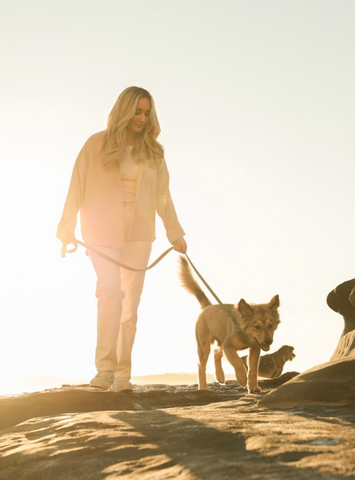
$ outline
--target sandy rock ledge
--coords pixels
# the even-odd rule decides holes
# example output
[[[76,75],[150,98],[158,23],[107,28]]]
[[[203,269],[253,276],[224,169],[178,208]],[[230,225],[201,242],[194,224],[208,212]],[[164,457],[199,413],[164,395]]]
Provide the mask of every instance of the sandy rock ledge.
[[[257,403],[265,394],[248,395],[232,381],[225,386],[212,385],[212,392],[197,392],[195,386],[178,386],[154,385],[136,388],[133,394],[99,392],[84,386],[58,389],[15,397],[0,397],[0,405],[2,428],[0,432],[0,480],[29,480],[116,479],[121,478],[146,480],[173,479],[189,480],[258,479],[327,479],[355,479],[355,410],[350,407],[312,405],[290,408],[264,407]],[[264,391],[271,392],[273,383],[267,383]]]

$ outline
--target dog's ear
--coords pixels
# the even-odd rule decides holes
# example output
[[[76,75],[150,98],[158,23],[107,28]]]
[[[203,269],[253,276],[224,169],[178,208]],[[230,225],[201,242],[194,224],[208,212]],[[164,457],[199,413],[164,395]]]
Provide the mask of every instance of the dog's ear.
[[[295,358],[294,349],[294,347],[286,345],[281,348],[285,348],[287,351],[287,356],[285,357],[289,357],[285,359],[289,360],[293,360],[291,359]]]
[[[272,310],[277,310],[279,307],[280,306],[279,295],[276,295],[270,300],[269,305],[269,309]]]
[[[243,299],[241,299],[238,304],[238,310],[242,316],[243,317],[250,317],[253,315],[254,311],[252,307]]]

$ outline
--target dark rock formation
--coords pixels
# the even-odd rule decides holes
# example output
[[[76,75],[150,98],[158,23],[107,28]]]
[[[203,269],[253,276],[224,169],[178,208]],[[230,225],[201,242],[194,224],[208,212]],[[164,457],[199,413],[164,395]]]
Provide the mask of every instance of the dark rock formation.
[[[327,295],[327,303],[330,308],[341,315],[344,321],[344,328],[337,346],[331,360],[336,360],[349,355],[355,348],[355,307],[351,302],[349,298],[355,286],[355,278],[339,285]]]
[[[343,316],[344,322],[344,328],[337,346],[329,362],[315,367],[295,377],[291,381],[274,391],[268,394],[260,400],[260,405],[269,406],[273,405],[293,407],[299,405],[311,404],[342,405],[355,406],[355,306],[350,302],[349,297],[355,285],[355,279],[342,283],[327,295],[327,303],[331,309]]]
[[[355,350],[353,355],[334,361],[319,365],[295,377],[284,385],[269,393],[262,398],[259,403],[264,406],[272,406],[294,407],[300,405],[310,404],[325,405],[346,405],[355,407]]]
[[[355,279],[351,279],[339,285],[331,291],[328,295],[326,300],[329,307],[334,311],[340,314],[344,319],[344,328],[343,335],[355,328],[355,309],[354,305],[350,302],[349,297],[352,291],[355,286]]]

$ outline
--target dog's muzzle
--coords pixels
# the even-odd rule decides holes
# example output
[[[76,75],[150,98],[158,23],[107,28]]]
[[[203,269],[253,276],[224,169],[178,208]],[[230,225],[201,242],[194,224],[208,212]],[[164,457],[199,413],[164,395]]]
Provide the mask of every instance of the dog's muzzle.
[[[256,342],[262,350],[267,352],[268,351],[270,350],[270,346],[272,343],[272,339],[270,343],[271,344],[266,343],[260,344],[260,343],[256,337],[254,337],[254,338]]]

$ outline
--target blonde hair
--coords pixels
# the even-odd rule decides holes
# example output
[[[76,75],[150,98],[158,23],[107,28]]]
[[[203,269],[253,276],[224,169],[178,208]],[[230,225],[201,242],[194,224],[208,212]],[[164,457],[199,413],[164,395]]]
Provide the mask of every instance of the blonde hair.
[[[125,89],[118,97],[107,119],[107,126],[104,138],[104,154],[102,160],[102,165],[109,168],[120,164],[126,156],[128,150],[127,143],[127,132],[126,128],[129,122],[136,112],[138,102],[140,98],[148,98],[151,104],[149,121],[142,131],[137,133],[134,146],[132,150],[132,154],[138,163],[148,161],[153,168],[160,168],[164,154],[163,146],[156,140],[161,132],[153,98],[147,90],[136,86],[132,86]]]

